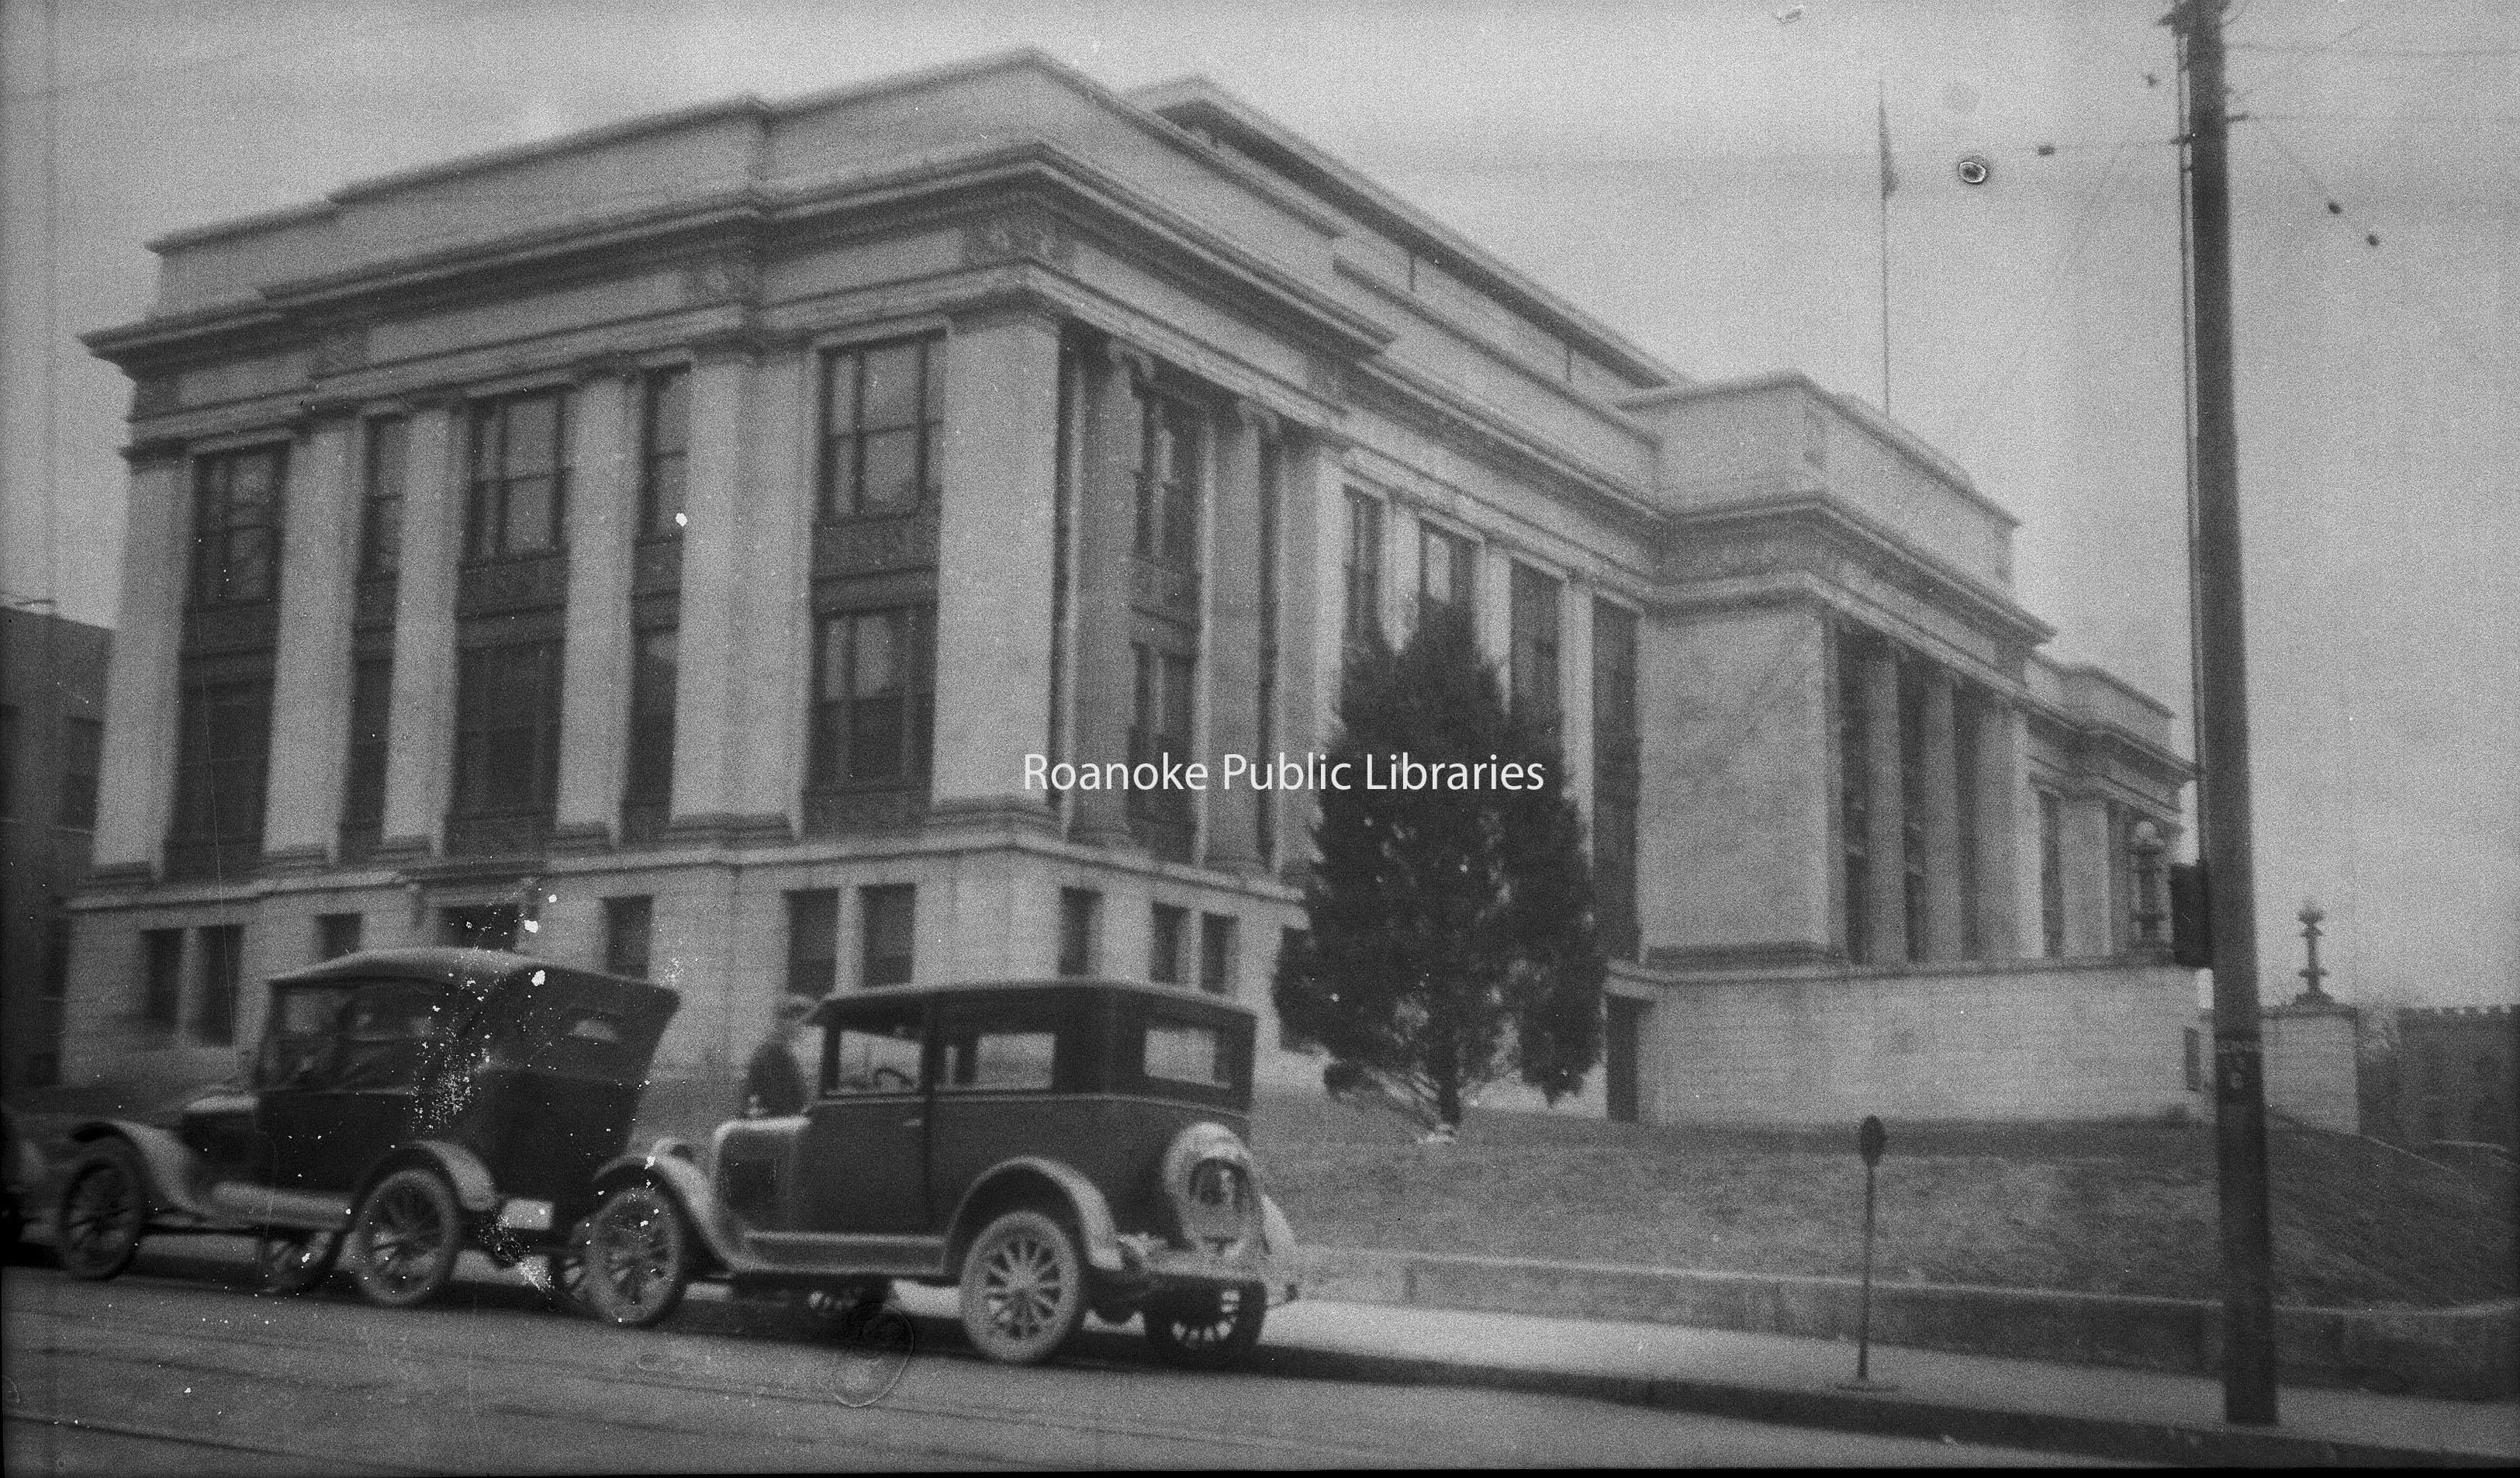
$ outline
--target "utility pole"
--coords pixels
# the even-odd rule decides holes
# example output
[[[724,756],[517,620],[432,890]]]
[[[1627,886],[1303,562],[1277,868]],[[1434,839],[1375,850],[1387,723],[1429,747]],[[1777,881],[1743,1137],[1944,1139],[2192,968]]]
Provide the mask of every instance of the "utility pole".
[[[2272,1424],[2277,1421],[2271,1224],[2251,829],[2251,793],[2231,311],[2227,104],[2222,24],[2225,0],[2181,0],[2166,19],[2181,43],[2185,181],[2190,228],[2189,311],[2194,403],[2191,577],[2195,591],[2200,843],[2210,900],[2219,1204],[2225,1321],[2225,1409],[2232,1423]]]

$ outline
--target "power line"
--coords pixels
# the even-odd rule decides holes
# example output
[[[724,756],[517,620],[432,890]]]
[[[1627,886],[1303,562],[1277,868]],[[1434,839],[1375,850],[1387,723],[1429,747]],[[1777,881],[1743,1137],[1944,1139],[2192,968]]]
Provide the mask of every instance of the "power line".
[[[2339,44],[2375,23],[2367,20],[2353,26],[2326,42],[2311,48],[2296,62],[2268,78],[2247,88],[2228,93],[2226,106],[2235,105],[2251,93],[2285,79]]]
[[[2520,55],[2520,47],[2426,49],[2386,47],[2345,48],[2330,44],[2316,46],[2272,44],[2230,43],[2230,49],[2272,54],[2327,54],[2405,59],[2447,59],[2506,57]]]

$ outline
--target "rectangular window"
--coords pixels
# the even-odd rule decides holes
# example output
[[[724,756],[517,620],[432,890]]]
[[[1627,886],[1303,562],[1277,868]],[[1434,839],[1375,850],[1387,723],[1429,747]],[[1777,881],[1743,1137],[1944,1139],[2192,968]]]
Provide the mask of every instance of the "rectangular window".
[[[1466,620],[1474,620],[1477,544],[1421,521],[1418,618],[1421,625],[1438,613],[1450,613]]]
[[[689,367],[678,366],[650,372],[642,380],[641,463],[638,532],[641,537],[663,537],[677,534],[684,525],[691,380]]]
[[[363,915],[355,912],[319,915],[316,921],[318,959],[329,960],[357,952],[362,945]]]
[[[914,977],[916,915],[916,886],[903,884],[864,887],[859,890],[862,929],[861,982],[864,987],[884,987],[910,984]]]
[[[625,800],[633,804],[669,804],[672,788],[678,671],[678,629],[668,627],[637,631],[633,646]]]
[[[205,1044],[228,1045],[235,1041],[236,1010],[242,972],[243,927],[231,925],[202,928],[197,931],[199,987],[193,1029],[195,1040]]]
[[[915,1008],[891,1020],[880,1022],[859,1020],[832,1033],[831,1093],[838,1095],[915,1093],[924,1091],[923,1036],[919,1012]]]
[[[58,825],[74,830],[93,830],[96,825],[102,754],[103,723],[98,719],[67,716],[63,720],[63,748]]]
[[[822,619],[818,626],[810,784],[824,790],[869,785],[902,785],[923,780],[928,772],[932,740],[934,660],[932,644],[933,608],[914,607],[838,613]]]
[[[944,1028],[944,1078],[941,1086],[983,1091],[1048,1091],[1056,1083],[1058,1034],[1049,1024],[1024,1021],[1019,1015],[1012,1019],[952,1024]]]
[[[345,833],[372,838],[382,830],[386,789],[392,663],[389,655],[360,658],[354,662],[348,728],[349,732],[341,825]]]
[[[1192,754],[1194,659],[1186,654],[1164,651],[1146,644],[1134,644],[1133,716],[1128,757],[1131,765],[1148,762],[1160,764],[1168,755],[1188,762]],[[1132,814],[1180,822],[1188,821],[1189,792],[1177,789],[1133,789],[1128,794]]]
[[[1633,611],[1596,599],[1593,612],[1594,801],[1592,821],[1597,919],[1601,947],[1613,957],[1633,957],[1641,943],[1637,898],[1637,817],[1640,789],[1641,743],[1638,722],[1638,620]]]
[[[522,912],[518,905],[510,902],[448,907],[439,911],[439,944],[457,947],[501,950],[517,949],[522,922]]]
[[[838,941],[838,895],[835,889],[790,891],[786,895],[788,919],[788,953],[785,988],[788,993],[819,998],[829,994],[835,989]]]
[[[563,393],[555,390],[506,397],[477,406],[473,411],[470,493],[467,509],[466,554],[469,560],[485,561],[543,554],[560,548],[567,488],[566,417]]]
[[[610,974],[645,980],[651,977],[653,904],[651,896],[606,898],[604,903],[605,947],[604,968]]]
[[[1383,559],[1382,504],[1375,498],[1352,488],[1347,491],[1347,531],[1343,561],[1345,598],[1343,638],[1351,651],[1381,636],[1381,589]]]
[[[1177,985],[1182,983],[1182,957],[1188,910],[1180,906],[1156,903],[1151,906],[1148,978],[1156,983]]]
[[[1836,678],[1841,806],[1839,822],[1843,905],[1843,930],[1848,959],[1859,963],[1871,961],[1869,822],[1872,802],[1869,758],[1869,727],[1863,653],[1852,641],[1840,639]]]
[[[1097,928],[1101,895],[1092,889],[1065,888],[1060,893],[1060,930],[1057,973],[1063,977],[1079,977],[1094,974],[1097,957]]]
[[[2038,792],[2040,883],[2044,955],[2057,959],[2065,955],[2065,905],[2062,859],[2062,814],[2060,798],[2050,792]]]
[[[459,655],[453,809],[467,815],[548,814],[556,803],[560,750],[562,645],[555,640],[465,649]]]
[[[186,686],[179,725],[175,833],[183,841],[216,843],[220,852],[248,853],[259,847],[262,832],[271,711],[271,684],[266,677]]]
[[[1139,557],[1177,569],[1195,570],[1197,561],[1197,516],[1200,476],[1199,418],[1194,408],[1164,396],[1144,397],[1142,463],[1137,488],[1135,547]]]
[[[408,422],[402,417],[381,417],[367,422],[359,573],[364,577],[396,575],[399,571],[403,504],[408,462]]]
[[[831,353],[824,360],[820,486],[821,515],[825,520],[912,512],[936,502],[941,483],[941,438],[944,391],[943,341],[927,338]]]
[[[1204,913],[1201,917],[1198,986],[1202,991],[1219,995],[1234,994],[1234,979],[1236,919],[1230,915]]]
[[[1149,1019],[1145,1034],[1142,1068],[1144,1077],[1171,1082],[1229,1088],[1238,1085],[1233,1057],[1225,1033],[1212,1026]]]
[[[170,1030],[177,1026],[183,991],[184,930],[178,929],[145,930],[141,936],[144,956],[143,989],[139,1004],[141,1021],[151,1026]]]
[[[1515,713],[1535,717],[1554,731],[1559,715],[1560,585],[1557,580],[1518,562],[1512,566],[1511,616],[1511,696]]]
[[[199,609],[262,602],[276,597],[287,449],[284,444],[202,456],[195,463],[195,515],[192,543],[192,605]]]

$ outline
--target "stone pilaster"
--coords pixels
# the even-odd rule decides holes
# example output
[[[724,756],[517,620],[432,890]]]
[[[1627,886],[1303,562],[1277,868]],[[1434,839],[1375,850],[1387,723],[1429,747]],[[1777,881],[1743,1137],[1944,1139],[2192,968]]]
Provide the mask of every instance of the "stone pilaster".
[[[2117,952],[2120,935],[2116,925],[2108,803],[2101,797],[2068,794],[2063,798],[2061,851],[2065,910],[2065,950],[2068,958],[2101,957]]]
[[[1134,709],[1134,670],[1129,637],[1136,485],[1142,456],[1143,414],[1135,384],[1152,369],[1149,361],[1137,350],[1116,343],[1089,376],[1089,414],[1081,518],[1077,662],[1078,763],[1124,762]],[[1106,789],[1075,792],[1070,836],[1095,845],[1122,845],[1130,840],[1125,793]]]
[[[1865,656],[1863,665],[1870,801],[1867,831],[1869,889],[1869,964],[1904,965],[1909,959],[1905,903],[1905,809],[1898,659],[1886,646]]]
[[[1261,866],[1256,828],[1258,793],[1246,787],[1219,789],[1224,756],[1238,753],[1262,764],[1258,708],[1259,663],[1263,639],[1260,624],[1260,515],[1263,439],[1277,435],[1271,416],[1245,404],[1218,422],[1206,573],[1202,585],[1209,604],[1201,634],[1206,698],[1200,717],[1208,732],[1198,754],[1211,766],[1211,788],[1206,794],[1205,856],[1209,866],[1239,873],[1255,872]]]
[[[292,449],[282,544],[280,611],[274,666],[273,714],[264,829],[265,867],[323,866],[329,859],[338,832],[347,753],[353,567],[357,557],[360,494],[354,475],[355,423],[345,414],[316,421]]]
[[[2016,959],[2031,951],[2025,950],[2021,928],[2020,857],[2024,849],[2021,814],[2029,801],[2022,762],[2021,713],[2013,706],[1990,698],[1976,708],[1977,757],[1976,780],[1977,923],[1980,957],[1991,960]],[[2035,834],[2027,849],[2036,857]]]
[[[1058,324],[1034,312],[1012,308],[956,322],[947,356],[936,636],[935,731],[931,810],[937,821],[1012,820],[1047,828],[1052,820],[1046,792],[1023,790],[1023,757],[1050,754],[1060,357]]]
[[[637,504],[637,377],[628,366],[603,366],[583,379],[573,398],[570,494],[567,510],[568,605],[565,618],[562,705],[562,756],[553,838],[554,847],[602,846],[612,840],[623,791],[627,745],[632,549]]]
[[[109,664],[98,822],[93,853],[96,871],[155,871],[171,819],[180,698],[178,672],[191,506],[185,452],[180,443],[144,443],[128,449],[128,496],[112,661]]]
[[[1553,779],[1558,793],[1576,801],[1590,824],[1594,796],[1595,740],[1593,626],[1594,595],[1589,584],[1572,576],[1560,585],[1560,714],[1559,732],[1563,768]]]
[[[1326,751],[1335,726],[1344,653],[1344,551],[1348,516],[1342,443],[1335,436],[1310,430],[1290,441],[1284,461],[1282,492],[1283,650],[1279,749],[1299,760],[1308,752]],[[1316,799],[1308,790],[1271,791],[1268,801],[1278,807],[1279,867],[1283,874],[1298,871],[1311,860],[1310,832]]]
[[[750,342],[738,340],[700,345],[692,374],[680,618],[671,830],[689,835],[719,837],[735,822],[739,735],[742,735],[747,698],[738,666],[742,640],[738,622],[744,579],[741,499],[744,457],[742,418],[758,351]]]
[[[379,856],[425,854],[438,847],[451,793],[457,666],[455,601],[458,556],[463,535],[465,456],[461,401],[442,399],[417,405],[408,423],[406,474],[394,636],[386,791]]]
[[[747,420],[759,429],[758,452],[749,465],[742,510],[745,540],[741,655],[746,690],[746,719],[738,741],[741,757],[734,792],[746,824],[775,837],[779,825],[800,826],[812,680],[811,578],[816,496],[818,358],[812,350],[800,346],[773,352],[754,373],[755,393]]]
[[[1474,545],[1473,609],[1471,615],[1481,656],[1498,670],[1501,684],[1509,702],[1511,689],[1512,615],[1512,574],[1514,562],[1503,545],[1485,540]]]
[[[1938,962],[1961,959],[1966,936],[1961,888],[1959,807],[1955,690],[1951,675],[1936,668],[1924,678],[1920,766],[1927,895],[1925,959]]]

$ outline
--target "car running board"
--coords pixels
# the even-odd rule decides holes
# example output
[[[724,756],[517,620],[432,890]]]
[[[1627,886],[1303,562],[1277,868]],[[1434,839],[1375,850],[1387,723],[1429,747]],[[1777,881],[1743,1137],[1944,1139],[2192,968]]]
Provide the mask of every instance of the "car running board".
[[[341,1194],[278,1189],[238,1181],[224,1181],[211,1187],[208,1203],[217,1215],[254,1224],[312,1229],[335,1229],[346,1225],[350,1212],[349,1198]]]

